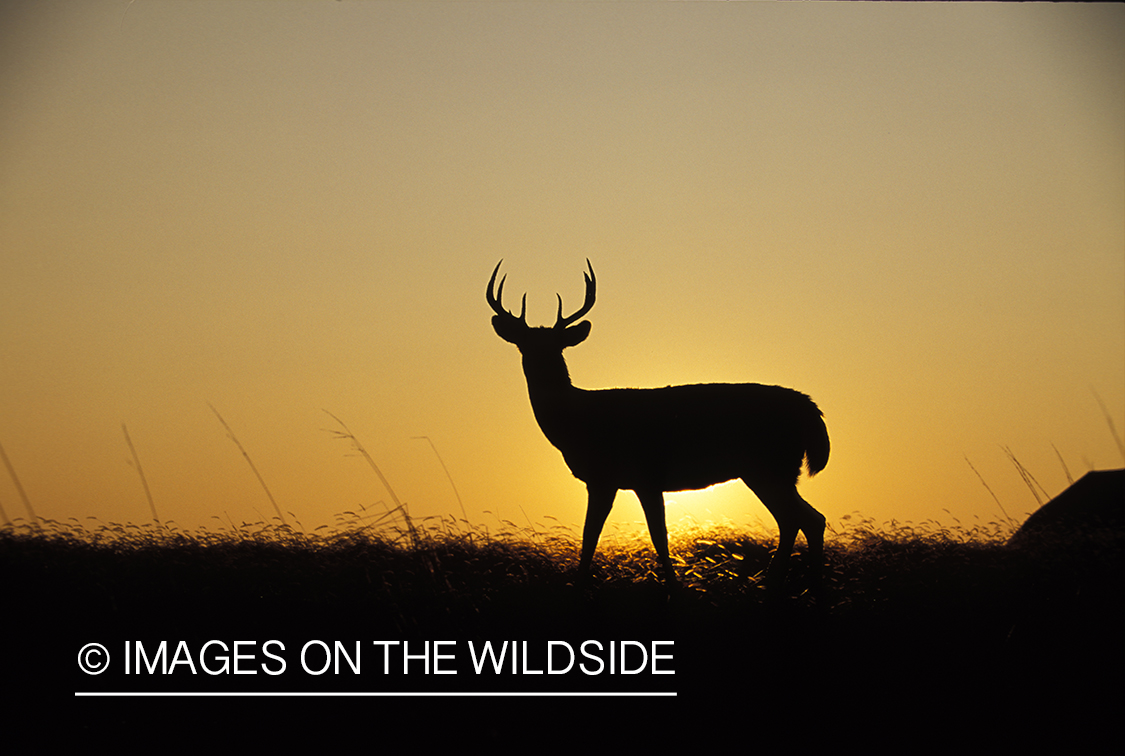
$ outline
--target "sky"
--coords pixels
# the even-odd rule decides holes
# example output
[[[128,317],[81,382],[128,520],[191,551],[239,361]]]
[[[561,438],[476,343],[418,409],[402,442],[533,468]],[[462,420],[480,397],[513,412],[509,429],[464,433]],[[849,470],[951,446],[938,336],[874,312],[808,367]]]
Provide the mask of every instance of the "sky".
[[[508,305],[526,291],[531,323],[552,323],[558,292],[570,310],[581,302],[587,257],[599,281],[590,339],[565,353],[574,385],[586,388],[720,382],[778,383],[810,394],[824,412],[833,444],[828,468],[799,488],[837,531],[856,518],[970,527],[1022,516],[1039,506],[1014,457],[1044,501],[1087,470],[1125,467],[1117,439],[1125,432],[1125,7],[1119,4],[521,3],[113,0],[5,4],[0,19],[0,443],[24,491],[0,470],[0,503],[8,520],[36,516],[88,525],[152,522],[137,459],[159,518],[189,529],[265,522],[276,515],[263,483],[289,523],[308,531],[406,502],[413,517],[465,518],[477,528],[579,528],[586,494],[534,422],[516,349],[494,335],[484,294],[493,267],[503,258]],[[773,527],[767,511],[741,483],[667,496],[668,523]],[[606,532],[627,531],[644,518],[633,495],[621,493]],[[347,424],[394,492],[345,438],[335,417]]]

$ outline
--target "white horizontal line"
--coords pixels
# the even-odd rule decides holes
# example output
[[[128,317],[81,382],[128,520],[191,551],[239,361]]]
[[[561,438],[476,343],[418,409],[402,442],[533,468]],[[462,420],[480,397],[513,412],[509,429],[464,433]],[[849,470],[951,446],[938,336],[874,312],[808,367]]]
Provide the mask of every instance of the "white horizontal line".
[[[194,692],[146,692],[92,691],[90,692],[75,692],[75,697],[674,697],[678,695],[675,691],[661,692],[645,692],[639,691],[605,692],[592,691],[582,692],[506,691],[496,692],[481,691],[419,692],[410,691],[396,692],[303,692],[299,691],[277,692],[240,692],[236,691]]]

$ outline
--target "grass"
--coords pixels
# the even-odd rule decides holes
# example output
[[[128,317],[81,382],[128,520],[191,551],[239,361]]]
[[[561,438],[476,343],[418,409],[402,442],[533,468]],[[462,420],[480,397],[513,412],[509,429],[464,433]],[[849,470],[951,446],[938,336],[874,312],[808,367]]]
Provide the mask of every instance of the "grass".
[[[350,516],[332,532],[303,533],[287,525],[260,524],[185,533],[167,525],[69,524],[44,522],[40,528],[13,526],[0,530],[0,564],[6,587],[34,605],[40,596],[83,610],[92,620],[132,627],[160,626],[160,614],[197,616],[203,626],[218,616],[212,605],[234,608],[249,621],[331,625],[336,631],[361,612],[363,634],[476,637],[508,633],[517,625],[529,632],[553,632],[570,609],[604,593],[652,594],[652,606],[638,605],[628,624],[655,626],[668,618],[667,606],[704,622],[721,623],[774,610],[757,578],[768,562],[774,541],[719,526],[697,527],[673,535],[673,552],[684,587],[667,600],[656,573],[656,561],[646,538],[616,536],[601,545],[596,563],[597,584],[589,591],[578,590],[571,581],[579,544],[566,529],[489,532],[449,520],[371,527]],[[1087,602],[1120,623],[1123,552],[1120,537],[1074,547],[1038,543],[1033,549],[1007,549],[1003,525],[974,530],[896,525],[879,528],[869,521],[856,521],[827,540],[826,592],[817,598],[804,591],[808,576],[802,548],[795,555],[783,612],[839,626],[841,633],[876,618],[906,621],[925,619],[946,628],[972,620],[980,629],[961,638],[967,647],[981,641],[997,650],[1021,628],[1022,613],[1053,602]]]
[[[334,528],[307,534],[283,524],[248,524],[187,533],[165,525],[69,524],[16,525],[0,529],[0,565],[9,629],[22,652],[7,673],[41,675],[46,651],[62,646],[67,667],[81,644],[98,638],[116,649],[123,640],[283,639],[291,650],[305,640],[609,641],[675,640],[676,675],[671,678],[523,678],[508,686],[555,690],[658,686],[679,691],[674,711],[717,730],[751,713],[763,722],[805,721],[815,710],[819,728],[858,728],[868,740],[871,716],[884,735],[924,717],[947,723],[954,717],[987,718],[992,736],[1005,743],[1018,739],[1029,716],[1037,728],[1030,742],[1047,742],[1049,729],[1070,742],[1122,742],[1115,722],[1122,705],[1125,551],[1120,535],[1080,544],[1044,543],[1016,550],[1003,545],[1010,528],[948,529],[935,524],[882,526],[854,518],[827,540],[826,591],[817,598],[808,593],[803,548],[794,557],[786,598],[771,602],[755,577],[767,564],[773,541],[715,525],[681,530],[672,540],[683,588],[669,595],[656,576],[654,555],[646,539],[612,536],[599,551],[595,586],[578,589],[571,581],[579,544],[567,529],[487,531],[450,520],[385,522],[377,527],[350,513]],[[181,677],[170,685],[204,690],[295,686],[293,680]],[[488,700],[439,709],[466,728],[497,715]],[[397,688],[481,687],[481,680],[461,677],[398,679]],[[543,737],[542,710],[527,701],[513,726],[528,737]],[[429,708],[404,705],[393,717],[423,730],[434,727]],[[116,683],[71,672],[75,690]],[[347,686],[347,680],[301,677],[295,685]],[[102,707],[84,728],[100,732],[107,712],[127,711]],[[124,679],[125,689],[160,687],[160,679]],[[350,683],[369,690],[387,682],[366,675]],[[131,708],[172,719],[178,709]],[[1051,711],[1047,730],[1028,712]],[[977,728],[970,739],[982,743],[985,731]]]

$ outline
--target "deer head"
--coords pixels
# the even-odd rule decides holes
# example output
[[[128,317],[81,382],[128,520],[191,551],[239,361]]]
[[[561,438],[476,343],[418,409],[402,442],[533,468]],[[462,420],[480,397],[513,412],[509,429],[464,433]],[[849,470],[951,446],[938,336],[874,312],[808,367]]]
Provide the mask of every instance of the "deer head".
[[[594,304],[596,295],[596,280],[590,263],[587,258],[588,273],[584,273],[585,285],[585,302],[576,312],[564,317],[561,295],[558,295],[558,312],[555,324],[549,327],[530,327],[526,321],[526,293],[522,298],[520,316],[516,316],[504,308],[501,301],[506,275],[496,286],[496,279],[502,260],[498,263],[491,276],[486,294],[486,300],[495,313],[491,321],[495,331],[502,339],[516,345],[526,357],[538,354],[561,354],[562,349],[579,344],[589,335],[591,324],[587,321],[574,324],[588,313]]]

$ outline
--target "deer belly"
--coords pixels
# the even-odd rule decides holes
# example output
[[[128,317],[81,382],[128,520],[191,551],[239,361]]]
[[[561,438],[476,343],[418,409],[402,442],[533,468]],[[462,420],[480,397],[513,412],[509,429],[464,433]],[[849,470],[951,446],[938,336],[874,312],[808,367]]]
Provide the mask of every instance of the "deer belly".
[[[599,455],[563,455],[574,476],[588,484],[604,485],[623,490],[652,489],[663,491],[698,490],[742,476],[745,460],[732,458],[731,454],[716,450],[697,450],[693,453],[680,450],[678,454],[649,450],[635,452],[619,449],[605,450]]]

